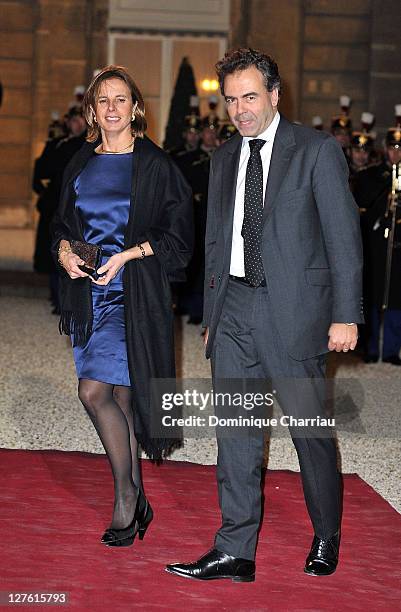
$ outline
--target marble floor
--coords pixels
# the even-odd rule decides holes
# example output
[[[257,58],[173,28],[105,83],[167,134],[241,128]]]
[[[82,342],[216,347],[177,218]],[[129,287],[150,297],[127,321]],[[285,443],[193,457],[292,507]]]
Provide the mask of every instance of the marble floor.
[[[0,447],[27,449],[54,449],[102,453],[103,449],[92,425],[76,396],[77,382],[68,338],[58,334],[57,317],[51,315],[49,304],[45,297],[26,297],[0,294],[1,321],[0,326],[1,360],[0,365]],[[401,461],[401,368],[386,364],[365,364],[354,354],[340,356],[334,355],[329,364],[329,371],[338,386],[338,443],[341,456],[341,468],[344,473],[357,473],[401,513],[400,465]],[[187,325],[185,318],[177,318],[176,325],[178,376],[186,378],[210,378],[209,364],[204,358],[199,326]],[[289,434],[277,435],[273,431],[266,454],[269,469],[299,470],[296,454]],[[216,445],[213,437],[200,439],[187,439],[184,447],[173,454],[172,459],[213,465],[216,460]]]

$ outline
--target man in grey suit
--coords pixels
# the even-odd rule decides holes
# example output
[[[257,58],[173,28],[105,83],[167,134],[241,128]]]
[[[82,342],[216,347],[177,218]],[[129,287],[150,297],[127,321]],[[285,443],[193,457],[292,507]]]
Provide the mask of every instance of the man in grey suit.
[[[214,388],[221,379],[284,379],[288,382],[303,380],[305,393],[297,393],[297,385],[281,384],[280,406],[285,414],[299,416],[310,414],[324,416],[324,402],[314,383],[324,380],[326,353],[354,350],[357,342],[357,324],[362,322],[362,255],[358,210],[348,187],[348,169],[342,150],[331,135],[288,122],[278,111],[281,84],[277,65],[270,57],[251,49],[239,49],[226,54],[216,67],[228,114],[239,133],[221,146],[212,157],[208,204],[204,317],[206,356],[211,357]],[[223,524],[216,534],[214,548],[193,563],[167,565],[167,571],[185,577],[203,580],[227,578],[240,582],[254,581],[257,532],[261,516],[261,467],[263,459],[263,435],[250,431],[248,435],[232,437],[218,436],[217,477]],[[333,435],[301,436],[289,428],[298,455],[306,504],[314,530],[313,542],[304,567],[306,574],[327,575],[334,572],[337,565],[340,534],[340,481]]]

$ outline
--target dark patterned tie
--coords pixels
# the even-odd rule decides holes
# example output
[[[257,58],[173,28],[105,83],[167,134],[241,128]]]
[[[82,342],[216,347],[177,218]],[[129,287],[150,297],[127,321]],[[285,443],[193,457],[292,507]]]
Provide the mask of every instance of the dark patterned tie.
[[[244,217],[241,234],[244,241],[244,252],[245,278],[252,286],[257,287],[261,284],[265,277],[261,253],[261,239],[263,208],[263,169],[260,151],[266,141],[261,139],[254,139],[249,141],[250,151],[250,156],[247,164],[245,186],[244,209]]]

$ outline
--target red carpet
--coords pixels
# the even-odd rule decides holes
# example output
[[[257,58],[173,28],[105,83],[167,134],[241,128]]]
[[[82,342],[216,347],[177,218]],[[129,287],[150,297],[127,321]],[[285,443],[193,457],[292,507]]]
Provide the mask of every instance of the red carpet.
[[[28,592],[68,591],[70,603],[63,608],[92,611],[167,610],[189,612],[193,610],[268,611],[400,610],[401,558],[401,521],[396,511],[357,476],[345,476],[343,531],[340,566],[335,574],[325,578],[309,577],[303,573],[303,563],[311,541],[311,529],[304,505],[299,474],[277,471],[268,472],[266,478],[265,518],[259,540],[256,583],[236,585],[230,581],[203,583],[181,579],[162,571],[167,562],[193,560],[210,548],[213,535],[219,524],[214,467],[172,462],[159,467],[143,461],[146,491],[155,511],[155,518],[143,542],[136,540],[132,548],[110,549],[100,544],[99,538],[111,517],[113,494],[110,470],[105,456],[49,451],[26,451],[0,450],[2,464],[0,496],[1,504],[1,591]],[[49,606],[31,605],[30,609],[43,610]]]

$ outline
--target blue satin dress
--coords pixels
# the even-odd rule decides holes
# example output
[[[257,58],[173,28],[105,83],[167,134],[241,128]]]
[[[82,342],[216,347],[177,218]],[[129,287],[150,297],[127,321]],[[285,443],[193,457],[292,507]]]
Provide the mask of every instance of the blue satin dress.
[[[130,202],[132,167],[132,153],[114,155],[94,154],[78,177],[74,181],[76,196],[75,206],[82,222],[84,240],[102,247],[103,252],[102,265],[106,262],[110,256],[124,250],[124,232],[128,221]],[[74,346],[74,340],[72,336],[74,359],[78,378],[89,379],[116,385],[131,386],[128,367],[125,331],[122,276],[123,267],[115,277],[107,286],[99,286],[92,282],[93,314],[93,331],[86,345],[82,347]]]

